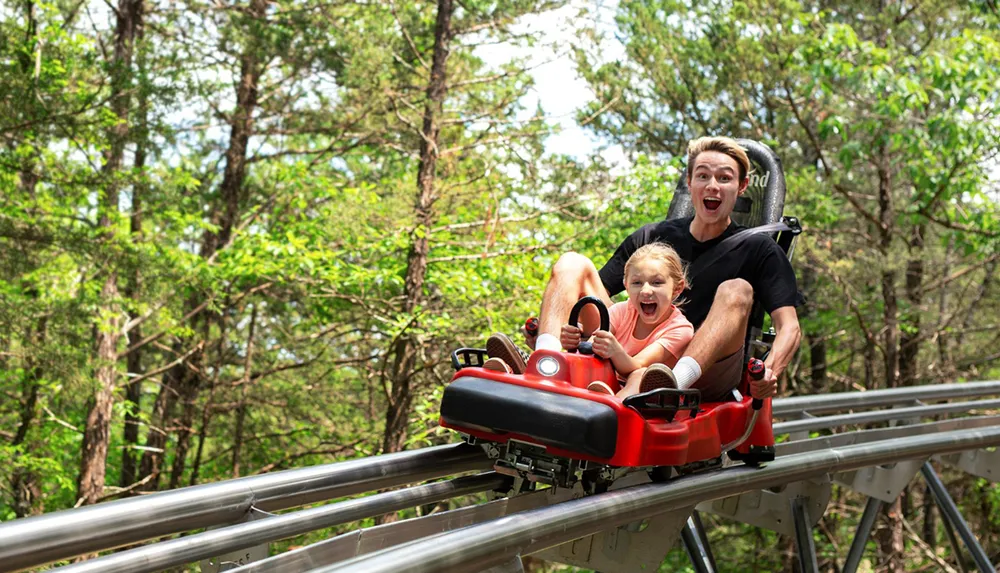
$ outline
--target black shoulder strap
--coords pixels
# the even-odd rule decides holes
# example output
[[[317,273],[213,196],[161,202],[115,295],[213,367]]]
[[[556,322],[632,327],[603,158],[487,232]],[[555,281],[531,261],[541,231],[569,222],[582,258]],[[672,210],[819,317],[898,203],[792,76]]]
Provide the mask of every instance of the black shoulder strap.
[[[687,268],[688,281],[694,282],[695,277],[720,259],[720,258],[753,235],[760,234],[768,234],[785,231],[793,231],[791,227],[783,221],[745,229],[725,239],[704,253]]]

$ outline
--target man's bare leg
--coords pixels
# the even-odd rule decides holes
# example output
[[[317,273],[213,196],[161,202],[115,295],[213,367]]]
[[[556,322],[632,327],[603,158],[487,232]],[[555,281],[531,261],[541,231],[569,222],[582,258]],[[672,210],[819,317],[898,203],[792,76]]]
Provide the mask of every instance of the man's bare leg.
[[[559,336],[562,325],[567,323],[572,308],[581,297],[589,295],[598,297],[609,308],[611,303],[595,265],[585,256],[575,253],[568,253],[561,256],[552,269],[549,281],[544,292],[539,320],[538,337],[548,334],[546,343],[554,350],[559,350]],[[503,333],[495,333],[487,339],[486,348],[488,356],[498,358],[508,365],[515,374],[523,373],[526,363],[526,359],[516,345]],[[600,326],[599,312],[591,304],[581,311],[580,319],[585,333],[590,333]],[[527,346],[535,349],[537,338],[525,333]]]
[[[673,370],[679,387],[683,389],[689,388],[700,376],[702,372],[717,361],[742,349],[745,339],[747,323],[753,302],[753,289],[749,283],[741,279],[733,279],[722,283],[719,287],[709,313],[689,344],[683,356]]]
[[[552,269],[549,281],[544,291],[539,320],[539,334],[549,334],[558,339],[562,325],[566,324],[573,306],[584,296],[597,296],[608,308],[612,304],[600,278],[597,268],[590,259],[580,254],[571,252],[561,256]],[[600,324],[599,313],[593,305],[589,305],[581,311],[580,319],[585,333],[589,334],[598,328]]]

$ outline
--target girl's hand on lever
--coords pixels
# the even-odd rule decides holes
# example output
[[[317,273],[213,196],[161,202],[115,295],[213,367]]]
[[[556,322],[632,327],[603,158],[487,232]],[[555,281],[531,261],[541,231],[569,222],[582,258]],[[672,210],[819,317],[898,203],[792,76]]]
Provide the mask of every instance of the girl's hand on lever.
[[[593,348],[594,354],[606,359],[612,359],[625,353],[623,348],[615,337],[610,332],[602,330],[594,331],[593,338]]]

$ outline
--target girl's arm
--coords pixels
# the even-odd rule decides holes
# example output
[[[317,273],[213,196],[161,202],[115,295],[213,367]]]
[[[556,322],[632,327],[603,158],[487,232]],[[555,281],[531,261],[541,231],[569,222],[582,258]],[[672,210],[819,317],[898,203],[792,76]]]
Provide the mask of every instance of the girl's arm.
[[[642,350],[635,356],[628,355],[615,337],[606,331],[596,331],[593,336],[593,345],[594,353],[603,358],[610,359],[617,373],[624,377],[636,370],[657,363],[664,363],[671,367],[676,364],[678,359],[660,344],[655,342]]]

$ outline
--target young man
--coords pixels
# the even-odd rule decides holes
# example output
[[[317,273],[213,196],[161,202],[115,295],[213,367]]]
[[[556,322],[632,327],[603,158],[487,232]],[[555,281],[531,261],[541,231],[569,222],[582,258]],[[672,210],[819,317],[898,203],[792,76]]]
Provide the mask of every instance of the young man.
[[[784,253],[770,237],[754,234],[704,269],[682,294],[684,313],[697,330],[686,350],[671,368],[653,366],[646,373],[664,380],[665,385],[701,390],[704,401],[722,400],[738,385],[745,363],[743,348],[748,316],[756,299],[770,315],[776,332],[763,379],[751,384],[751,394],[758,399],[775,395],[778,379],[799,346],[800,332],[795,306],[798,297],[794,273]],[[560,350],[559,333],[574,304],[583,296],[597,296],[610,308],[610,297],[623,290],[623,266],[631,254],[642,245],[660,241],[672,246],[688,266],[719,242],[743,229],[730,219],[737,198],[747,190],[750,163],[745,151],[731,138],[716,137],[696,139],[689,144],[687,178],[695,215],[691,218],[667,220],[643,226],[625,240],[599,272],[593,262],[578,253],[566,253],[557,261],[543,295],[537,340],[527,340],[531,347]],[[487,353],[507,364],[515,373],[524,372],[525,357],[505,335],[495,334],[487,341]],[[593,332],[600,324],[596,308],[588,305],[579,317],[585,333]]]

